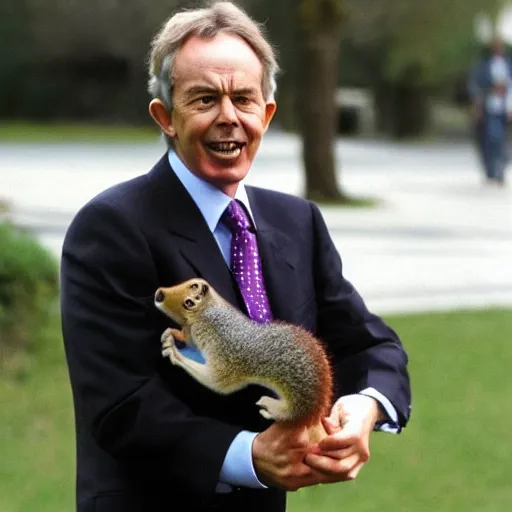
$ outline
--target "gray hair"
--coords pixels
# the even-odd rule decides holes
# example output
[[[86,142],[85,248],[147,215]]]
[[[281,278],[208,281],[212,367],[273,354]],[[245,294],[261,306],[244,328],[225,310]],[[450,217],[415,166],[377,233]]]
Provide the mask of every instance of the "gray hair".
[[[188,38],[193,35],[203,38],[213,38],[220,32],[238,36],[245,40],[262,62],[263,68],[262,93],[266,101],[273,100],[276,89],[276,77],[279,69],[273,48],[264,36],[262,26],[250,18],[242,9],[227,0],[214,3],[209,7],[178,12],[168,19],[152,41],[149,59],[149,77],[148,90],[152,97],[160,99],[170,112],[172,108],[172,97],[173,81],[172,72],[176,56],[181,47]]]

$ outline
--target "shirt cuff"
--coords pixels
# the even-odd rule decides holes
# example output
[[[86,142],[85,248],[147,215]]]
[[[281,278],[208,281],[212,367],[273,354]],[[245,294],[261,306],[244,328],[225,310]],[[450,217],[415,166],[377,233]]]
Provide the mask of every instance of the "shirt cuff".
[[[372,387],[368,387],[358,393],[374,398],[381,406],[387,414],[389,421],[383,421],[376,423],[375,430],[391,433],[400,433],[401,428],[398,422],[398,415],[396,410],[389,400],[381,393]]]
[[[253,466],[252,457],[252,444],[257,433],[246,431],[241,431],[234,439],[227,452],[222,466],[219,478],[219,483],[217,487],[217,492],[230,492],[231,486],[238,487],[245,487],[265,489],[267,487],[258,480]]]

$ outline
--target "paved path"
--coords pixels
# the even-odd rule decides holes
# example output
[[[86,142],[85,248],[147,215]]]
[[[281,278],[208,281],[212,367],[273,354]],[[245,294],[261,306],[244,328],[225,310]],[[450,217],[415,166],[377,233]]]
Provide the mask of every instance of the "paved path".
[[[381,206],[371,209],[322,208],[333,237],[343,257],[345,274],[362,293],[371,309],[379,313],[497,305],[512,306],[512,186],[503,188],[483,186],[472,147],[467,144],[400,145],[382,142],[342,140],[336,146],[343,187],[350,193],[381,198]],[[92,196],[107,186],[142,173],[151,167],[165,148],[159,140],[154,143],[129,145],[115,144],[91,145],[87,144],[43,145],[0,144],[0,197],[10,201],[15,221],[32,228],[46,245],[58,256],[65,230],[76,210]],[[300,160],[300,145],[297,138],[281,134],[268,133],[247,183],[297,194],[302,194],[303,182]]]

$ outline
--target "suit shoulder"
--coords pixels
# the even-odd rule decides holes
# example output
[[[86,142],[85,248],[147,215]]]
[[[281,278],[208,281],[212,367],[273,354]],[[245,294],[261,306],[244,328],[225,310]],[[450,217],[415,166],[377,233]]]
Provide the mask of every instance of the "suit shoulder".
[[[122,212],[129,209],[123,205],[134,204],[141,193],[141,189],[145,186],[146,176],[142,175],[116,184],[109,187],[98,193],[79,208],[74,217],[73,222],[78,222],[83,218],[89,219],[97,215],[101,215],[108,211],[112,212],[116,210]]]
[[[155,189],[158,189],[158,180],[154,180],[155,174],[166,175],[168,165],[164,156],[162,157],[149,172],[123,181],[113,185],[105,189],[94,196],[80,208],[74,218],[76,219],[93,216],[96,214],[117,211],[119,215],[125,217],[131,221],[136,221],[138,217],[142,216],[144,212],[152,202],[151,198],[154,197]]]
[[[258,202],[266,203],[273,206],[285,208],[287,209],[292,208],[302,210],[310,210],[312,204],[310,201],[295,195],[264,188],[251,186],[247,186],[249,194],[253,194],[255,198],[257,198]]]
[[[294,230],[303,233],[314,229],[315,221],[317,214],[317,208],[315,204],[301,197],[286,193],[255,187],[247,187],[248,195],[254,212],[265,218],[269,225],[287,232]]]
[[[120,206],[136,199],[140,196],[146,186],[147,186],[148,178],[146,174],[127,180],[113,185],[100,192],[89,201],[84,207],[89,205],[92,206],[108,205],[110,204]]]

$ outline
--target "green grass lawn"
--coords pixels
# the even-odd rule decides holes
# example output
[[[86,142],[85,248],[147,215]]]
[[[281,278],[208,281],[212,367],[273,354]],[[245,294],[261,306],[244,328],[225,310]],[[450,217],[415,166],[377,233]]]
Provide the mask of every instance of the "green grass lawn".
[[[72,512],[74,500],[74,449],[72,405],[60,334],[59,320],[57,316],[48,332],[42,332],[41,337],[33,346],[33,352],[21,361],[16,360],[12,370],[4,368],[9,377],[0,379],[0,512]]]
[[[0,142],[43,143],[79,142],[96,143],[126,143],[158,141],[159,133],[156,127],[143,126],[116,125],[69,122],[40,123],[17,121],[0,121]]]
[[[433,512],[506,512],[512,504],[512,447],[510,431],[512,423],[512,379],[509,374],[512,363],[512,310],[492,310],[488,311],[396,316],[386,318],[400,334],[409,353],[413,392],[413,415],[410,423],[400,436],[375,432],[372,441],[372,459],[355,482],[304,489],[289,496],[289,512],[331,512],[345,510],[357,512]],[[0,512],[69,512],[73,510],[74,478],[73,420],[71,412],[71,400],[59,337],[54,333],[32,354],[25,374],[16,379],[0,379]]]

